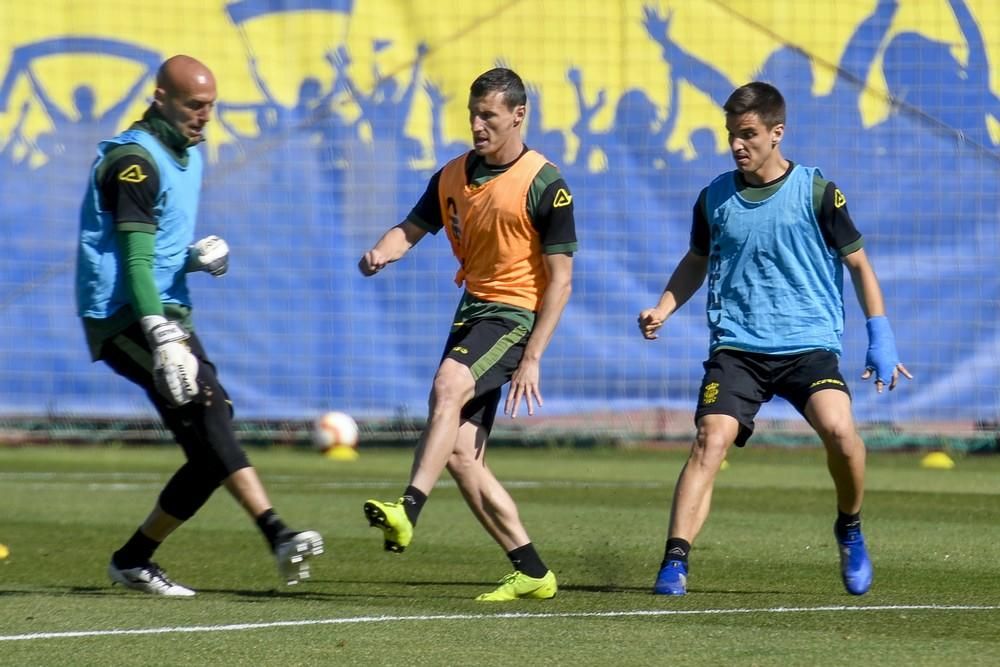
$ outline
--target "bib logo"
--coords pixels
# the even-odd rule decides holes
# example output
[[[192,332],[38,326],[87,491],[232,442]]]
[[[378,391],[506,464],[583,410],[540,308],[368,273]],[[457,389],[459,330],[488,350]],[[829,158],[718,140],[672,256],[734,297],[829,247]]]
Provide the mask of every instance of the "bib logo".
[[[142,170],[139,165],[132,165],[118,174],[118,180],[131,183],[140,183],[147,179],[148,177]]]
[[[701,401],[703,405],[711,405],[715,403],[718,397],[719,391],[719,382],[712,382],[705,386]]]
[[[834,202],[835,208],[840,208],[846,205],[846,198],[843,194],[839,188],[836,188],[834,194]]]
[[[567,206],[572,203],[572,197],[566,189],[560,188],[556,193],[554,198],[553,205],[554,208]]]

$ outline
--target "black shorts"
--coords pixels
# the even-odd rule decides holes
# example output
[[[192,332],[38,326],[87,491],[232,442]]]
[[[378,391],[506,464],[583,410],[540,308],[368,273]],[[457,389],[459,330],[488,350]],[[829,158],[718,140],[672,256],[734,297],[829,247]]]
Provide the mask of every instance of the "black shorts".
[[[233,407],[228,395],[218,379],[215,366],[208,358],[197,335],[192,332],[186,343],[199,364],[197,379],[199,393],[190,403],[176,408],[157,391],[152,374],[152,358],[149,346],[139,323],[135,322],[119,334],[105,342],[101,350],[100,359],[116,373],[141,387],[154,405],[189,461],[198,464],[200,469],[211,471],[220,481],[235,471],[250,465],[247,456],[237,440],[233,426]]]
[[[462,409],[461,419],[483,427],[489,432],[492,428],[501,396],[502,386],[508,382],[520,363],[529,335],[527,327],[503,318],[493,318],[465,322],[453,327],[445,345],[442,359],[452,359],[468,367],[475,381],[475,394]]]
[[[700,390],[695,418],[696,425],[703,415],[722,414],[732,416],[741,424],[735,445],[743,446],[754,431],[754,419],[762,404],[768,402],[776,395],[786,399],[804,416],[806,403],[813,394],[824,389],[838,389],[850,395],[850,391],[839,370],[838,356],[831,351],[820,350],[788,355],[770,355],[725,349],[714,352],[703,364],[705,371]]]

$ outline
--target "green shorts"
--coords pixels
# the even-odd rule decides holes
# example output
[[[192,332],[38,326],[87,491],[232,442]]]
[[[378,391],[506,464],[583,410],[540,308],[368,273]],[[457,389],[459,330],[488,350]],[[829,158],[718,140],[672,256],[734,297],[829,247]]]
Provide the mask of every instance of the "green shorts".
[[[468,367],[475,381],[474,397],[467,402],[461,413],[462,419],[484,427],[489,432],[492,428],[504,385],[509,381],[520,363],[530,332],[525,326],[504,318],[493,318],[464,322],[452,328],[441,359],[452,359]]]

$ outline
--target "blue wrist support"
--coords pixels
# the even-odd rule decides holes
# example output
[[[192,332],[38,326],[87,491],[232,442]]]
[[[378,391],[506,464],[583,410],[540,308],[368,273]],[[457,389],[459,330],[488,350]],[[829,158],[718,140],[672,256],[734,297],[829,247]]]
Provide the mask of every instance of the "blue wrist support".
[[[888,320],[885,316],[875,316],[868,319],[866,324],[869,338],[869,344],[866,356],[866,369],[870,369],[874,372],[876,380],[888,384],[899,362],[894,335]]]

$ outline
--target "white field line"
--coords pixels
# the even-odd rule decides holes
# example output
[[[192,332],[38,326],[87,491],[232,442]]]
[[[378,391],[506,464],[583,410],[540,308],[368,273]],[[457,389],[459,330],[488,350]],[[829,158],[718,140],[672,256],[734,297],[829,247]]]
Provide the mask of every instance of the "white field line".
[[[0,482],[24,483],[41,485],[45,484],[82,485],[89,490],[127,490],[146,487],[160,487],[169,478],[169,474],[131,473],[13,472],[0,472]],[[566,480],[504,480],[504,486],[511,488],[631,488],[641,489],[666,487],[668,482],[645,481]],[[294,476],[268,475],[267,480],[270,484],[293,481],[300,485],[316,488],[331,489],[395,488],[400,485],[398,481],[376,480],[308,482],[303,483],[301,477]],[[454,480],[440,479],[437,487],[455,487]]]
[[[947,611],[1000,611],[1000,605],[930,605],[889,605],[747,608],[691,610],[641,610],[594,612],[533,613],[464,614],[359,616],[355,617],[250,623],[129,629],[90,630],[32,633],[16,635],[0,635],[0,642],[68,638],[149,635],[158,635],[256,630],[273,628],[374,623],[538,619],[654,617],[753,614],[926,611],[930,612]]]

